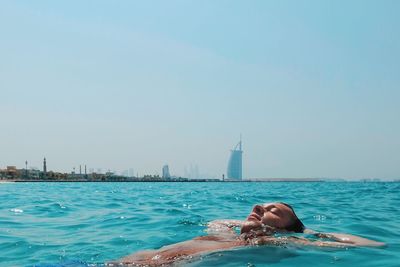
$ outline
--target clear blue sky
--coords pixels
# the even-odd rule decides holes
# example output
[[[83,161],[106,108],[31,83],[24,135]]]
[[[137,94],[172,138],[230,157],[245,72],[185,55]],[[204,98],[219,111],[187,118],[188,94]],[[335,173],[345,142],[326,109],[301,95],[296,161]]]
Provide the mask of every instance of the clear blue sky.
[[[230,150],[243,134],[244,177],[328,177],[361,178],[365,177],[400,178],[400,1],[130,1],[4,1],[0,4],[0,167],[15,165],[22,168],[26,159],[30,166],[40,167],[43,156],[47,156],[49,169],[69,171],[83,163],[89,167],[116,170],[132,168],[140,174],[159,174],[163,164],[168,163],[172,174],[183,175],[184,168],[197,163],[201,174],[218,177],[225,173]]]

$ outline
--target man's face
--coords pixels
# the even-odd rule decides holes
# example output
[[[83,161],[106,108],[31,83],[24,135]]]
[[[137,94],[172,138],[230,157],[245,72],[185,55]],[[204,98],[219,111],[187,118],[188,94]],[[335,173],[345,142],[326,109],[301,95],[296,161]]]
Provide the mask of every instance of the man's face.
[[[295,222],[296,217],[291,209],[283,204],[279,203],[269,203],[261,205],[255,205],[252,211],[246,220],[242,227],[241,232],[246,233],[252,230],[257,230],[261,229],[265,226],[273,228],[277,228],[284,229],[289,226]]]

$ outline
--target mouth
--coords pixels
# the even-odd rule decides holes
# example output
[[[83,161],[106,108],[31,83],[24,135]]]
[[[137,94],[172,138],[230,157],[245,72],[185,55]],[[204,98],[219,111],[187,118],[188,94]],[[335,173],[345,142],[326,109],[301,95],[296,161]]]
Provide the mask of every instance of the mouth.
[[[261,221],[261,217],[257,214],[255,213],[251,213],[247,218],[248,221],[259,221],[257,222]]]

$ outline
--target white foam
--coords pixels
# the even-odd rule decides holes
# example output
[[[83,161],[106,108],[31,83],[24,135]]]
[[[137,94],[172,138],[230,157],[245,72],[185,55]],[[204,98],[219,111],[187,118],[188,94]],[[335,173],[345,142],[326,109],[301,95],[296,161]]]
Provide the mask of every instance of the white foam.
[[[24,211],[22,209],[14,208],[9,210],[12,212],[17,213],[23,213]]]

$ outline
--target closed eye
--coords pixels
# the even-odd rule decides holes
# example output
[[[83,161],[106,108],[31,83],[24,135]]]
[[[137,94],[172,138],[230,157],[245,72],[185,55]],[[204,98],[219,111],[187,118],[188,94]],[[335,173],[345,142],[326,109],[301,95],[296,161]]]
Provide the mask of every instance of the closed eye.
[[[270,212],[278,216],[281,216],[282,214],[280,210],[278,208],[274,207],[270,209]]]
[[[265,210],[270,212],[278,216],[281,216],[282,214],[281,210],[273,204],[271,205],[272,204],[264,206],[264,208]]]

